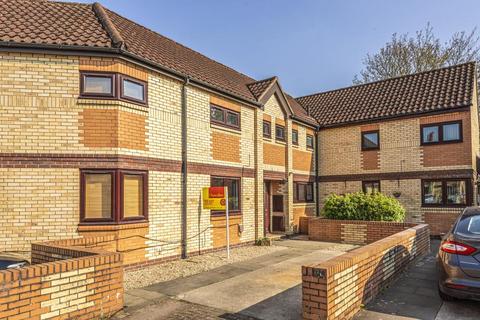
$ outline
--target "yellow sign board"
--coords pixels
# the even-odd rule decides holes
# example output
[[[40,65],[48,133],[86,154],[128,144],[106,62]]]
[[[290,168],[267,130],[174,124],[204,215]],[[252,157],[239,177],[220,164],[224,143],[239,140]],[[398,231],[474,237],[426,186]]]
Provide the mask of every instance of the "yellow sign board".
[[[203,209],[218,210],[226,210],[226,200],[225,196],[224,187],[205,187],[202,189]]]

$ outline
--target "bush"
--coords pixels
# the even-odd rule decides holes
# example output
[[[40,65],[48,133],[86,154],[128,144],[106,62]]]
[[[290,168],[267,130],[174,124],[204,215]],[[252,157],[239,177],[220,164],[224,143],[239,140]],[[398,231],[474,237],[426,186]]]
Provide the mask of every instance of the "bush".
[[[361,192],[342,195],[341,196],[333,194],[326,199],[325,205],[323,211],[323,215],[327,218],[331,219],[348,220],[386,221],[402,222],[405,217],[405,210],[398,200],[380,193],[374,193],[368,194]]]

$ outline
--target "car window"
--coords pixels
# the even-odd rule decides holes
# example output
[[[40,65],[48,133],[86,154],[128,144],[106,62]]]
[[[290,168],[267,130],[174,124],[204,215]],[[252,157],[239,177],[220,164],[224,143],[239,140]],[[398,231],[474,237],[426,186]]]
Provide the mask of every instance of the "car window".
[[[464,217],[459,221],[456,228],[456,232],[457,234],[469,237],[480,237],[480,215],[475,215],[477,216],[472,216]]]

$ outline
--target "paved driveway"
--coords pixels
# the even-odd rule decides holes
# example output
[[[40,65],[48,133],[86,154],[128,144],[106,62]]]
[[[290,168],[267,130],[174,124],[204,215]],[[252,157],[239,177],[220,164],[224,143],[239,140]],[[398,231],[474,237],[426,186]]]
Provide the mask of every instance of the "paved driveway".
[[[289,319],[301,319],[301,265],[323,261],[353,248],[353,246],[294,240],[287,240],[276,243],[285,249],[253,259],[228,265],[192,276],[156,284],[148,287],[128,291],[126,295],[126,310],[115,318],[148,320],[167,319],[220,319],[239,320],[272,319],[276,320]],[[431,254],[416,263],[393,284],[356,316],[354,320],[391,320],[395,319],[448,320],[480,320],[480,302],[455,302],[443,303],[436,292],[435,254],[440,242],[433,241]]]
[[[408,271],[401,276],[397,281],[381,294],[363,310],[356,315],[355,320],[380,320],[403,319],[442,320],[480,320],[480,302],[460,301],[443,303],[438,295],[437,290],[436,260],[435,256],[439,245],[439,241],[432,241],[432,250],[430,254],[410,267]]]
[[[301,266],[305,264],[317,263],[341,254],[355,246],[296,240],[284,240],[275,243],[285,249],[253,259],[228,265],[196,275],[129,291],[126,295],[126,310],[116,318],[147,320],[160,319],[271,319],[279,320],[286,319],[301,319]]]

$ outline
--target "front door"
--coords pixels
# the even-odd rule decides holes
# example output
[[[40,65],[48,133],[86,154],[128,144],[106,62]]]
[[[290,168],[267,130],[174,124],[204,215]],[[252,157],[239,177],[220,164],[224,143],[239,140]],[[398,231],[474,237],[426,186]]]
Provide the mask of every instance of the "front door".
[[[264,183],[264,235],[270,233],[270,216],[271,212],[270,203],[270,182],[266,181]]]

